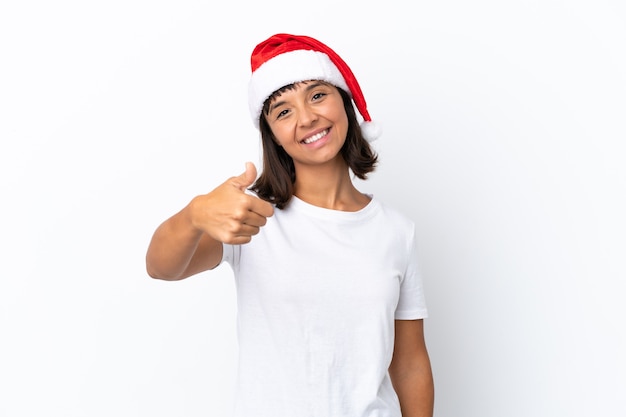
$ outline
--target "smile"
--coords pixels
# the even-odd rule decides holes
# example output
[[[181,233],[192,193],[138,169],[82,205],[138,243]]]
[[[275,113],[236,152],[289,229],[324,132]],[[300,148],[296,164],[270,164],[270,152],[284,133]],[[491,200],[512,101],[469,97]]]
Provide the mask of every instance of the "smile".
[[[319,140],[328,134],[328,129],[327,129],[323,131],[310,137],[303,140],[302,143],[306,144],[310,144],[315,142]]]

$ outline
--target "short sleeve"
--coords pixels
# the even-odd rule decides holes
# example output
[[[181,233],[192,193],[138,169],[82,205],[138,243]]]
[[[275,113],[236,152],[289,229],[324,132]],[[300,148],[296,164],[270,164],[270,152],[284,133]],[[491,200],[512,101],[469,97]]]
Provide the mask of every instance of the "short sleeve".
[[[239,259],[240,245],[234,245],[223,243],[222,258],[220,264],[224,263],[228,263],[233,269],[237,269]]]
[[[401,281],[399,300],[395,312],[395,319],[400,320],[411,320],[427,318],[428,314],[418,256],[415,231],[413,231],[408,239],[407,267]]]

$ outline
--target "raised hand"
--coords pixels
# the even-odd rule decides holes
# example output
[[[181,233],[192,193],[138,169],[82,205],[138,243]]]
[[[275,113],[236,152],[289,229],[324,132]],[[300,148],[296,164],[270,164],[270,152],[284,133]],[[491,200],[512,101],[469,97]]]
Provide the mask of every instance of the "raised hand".
[[[194,198],[190,205],[190,211],[191,221],[194,227],[205,232],[214,239],[229,244],[244,244],[249,242],[253,236],[259,233],[261,227],[265,225],[268,217],[273,216],[273,205],[255,196],[249,195],[245,191],[255,181],[257,173],[255,165],[247,161],[245,172],[238,176],[232,177],[209,193]]]

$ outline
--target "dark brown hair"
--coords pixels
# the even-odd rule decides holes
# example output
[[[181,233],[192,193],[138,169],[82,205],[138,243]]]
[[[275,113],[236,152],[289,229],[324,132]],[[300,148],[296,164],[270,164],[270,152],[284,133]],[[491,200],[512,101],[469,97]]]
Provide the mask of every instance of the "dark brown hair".
[[[285,207],[293,195],[293,187],[296,178],[295,167],[292,159],[282,147],[278,145],[265,117],[268,112],[270,102],[284,92],[294,88],[294,84],[290,84],[276,91],[265,101],[260,119],[260,130],[263,149],[263,170],[256,182],[250,187],[260,198],[274,204],[280,209]],[[360,179],[365,180],[368,174],[376,168],[378,157],[364,138],[362,134],[350,96],[342,88],[337,88],[341,95],[348,120],[348,128],[345,142],[340,152],[352,172]]]

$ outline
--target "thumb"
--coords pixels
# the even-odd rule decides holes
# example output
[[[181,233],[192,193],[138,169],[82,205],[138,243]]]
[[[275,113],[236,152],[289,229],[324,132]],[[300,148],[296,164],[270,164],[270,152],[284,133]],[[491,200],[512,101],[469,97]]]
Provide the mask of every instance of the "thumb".
[[[243,190],[250,186],[256,180],[257,172],[255,165],[251,162],[246,162],[246,168],[245,172],[236,177],[235,181],[239,187]]]

